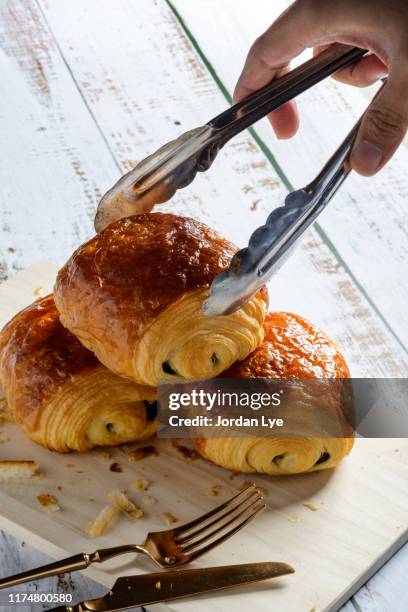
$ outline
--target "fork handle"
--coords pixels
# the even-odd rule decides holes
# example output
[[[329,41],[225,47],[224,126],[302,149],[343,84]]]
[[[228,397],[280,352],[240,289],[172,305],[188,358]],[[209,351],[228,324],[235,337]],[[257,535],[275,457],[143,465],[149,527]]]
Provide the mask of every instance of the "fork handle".
[[[85,569],[93,563],[100,563],[125,553],[146,552],[143,546],[135,545],[125,545],[121,546],[113,547],[98,550],[91,554],[85,553],[81,553],[56,562],[54,562],[38,568],[20,573],[0,580],[0,589],[14,586],[19,584],[52,576]]]
[[[87,568],[91,564],[90,555],[85,553],[81,553],[67,558],[60,561],[54,562],[35,569],[26,571],[0,580],[0,589],[10,587],[30,581]]]

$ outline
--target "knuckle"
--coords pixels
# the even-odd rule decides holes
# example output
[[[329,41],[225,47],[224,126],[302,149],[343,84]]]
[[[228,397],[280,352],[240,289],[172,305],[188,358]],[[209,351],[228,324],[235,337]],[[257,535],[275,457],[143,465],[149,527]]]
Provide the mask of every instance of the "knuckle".
[[[396,110],[388,106],[373,106],[368,113],[369,124],[377,136],[393,139],[404,135],[405,129],[405,120],[402,114]]]
[[[268,56],[266,50],[266,44],[267,42],[265,34],[263,34],[255,40],[250,50],[250,56],[255,59],[260,63],[262,67],[266,67],[269,68],[271,64],[269,60],[268,61]]]

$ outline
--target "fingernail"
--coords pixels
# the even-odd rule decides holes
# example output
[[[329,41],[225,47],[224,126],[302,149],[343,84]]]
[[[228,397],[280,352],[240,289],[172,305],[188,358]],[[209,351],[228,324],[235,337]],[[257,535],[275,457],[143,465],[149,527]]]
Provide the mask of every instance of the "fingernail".
[[[374,173],[379,167],[383,158],[383,151],[377,146],[367,141],[361,141],[354,149],[351,156],[352,165],[358,167],[358,170],[368,174]]]

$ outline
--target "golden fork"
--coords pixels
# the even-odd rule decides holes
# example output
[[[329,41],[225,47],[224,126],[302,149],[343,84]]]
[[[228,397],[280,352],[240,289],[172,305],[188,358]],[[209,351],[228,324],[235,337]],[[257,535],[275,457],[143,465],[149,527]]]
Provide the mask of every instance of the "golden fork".
[[[212,510],[194,520],[173,529],[149,533],[143,545],[133,544],[101,549],[90,554],[83,553],[28,571],[0,580],[0,589],[17,585],[29,581],[83,569],[94,563],[100,563],[126,553],[136,552],[145,554],[161,568],[169,568],[187,564],[220,544],[237,532],[267,507],[263,501],[263,497],[255,485],[250,485],[241,492]]]

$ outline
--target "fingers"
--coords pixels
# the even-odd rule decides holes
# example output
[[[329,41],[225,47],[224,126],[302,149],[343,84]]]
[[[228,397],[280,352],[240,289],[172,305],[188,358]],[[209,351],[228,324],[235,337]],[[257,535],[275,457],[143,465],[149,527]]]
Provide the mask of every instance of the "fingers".
[[[359,87],[366,87],[373,84],[378,80],[386,76],[389,70],[386,64],[375,54],[370,54],[333,74],[332,78],[340,82],[341,82]],[[324,50],[331,46],[327,44],[314,47],[313,52],[313,56],[319,55]]]
[[[255,41],[250,50],[243,69],[234,92],[234,102],[239,101],[268,83],[286,68],[291,60],[314,42],[314,37],[323,25],[317,24],[314,18],[314,11],[307,7],[311,2],[301,0],[293,3],[270,27],[266,32]]]
[[[388,74],[388,68],[374,53],[367,56],[347,67],[335,73],[332,77],[336,80],[348,84],[360,87],[367,87]]]
[[[268,118],[276,134],[279,139],[288,139],[295,135],[299,126],[299,118],[297,108],[295,102],[290,102],[285,104],[268,116]]]
[[[400,70],[391,73],[387,84],[370,106],[364,118],[350,157],[350,163],[353,169],[363,176],[372,176],[388,162],[402,141],[406,133],[408,125],[408,106],[407,102],[408,78],[404,71]],[[405,61],[400,64],[404,67]]]

